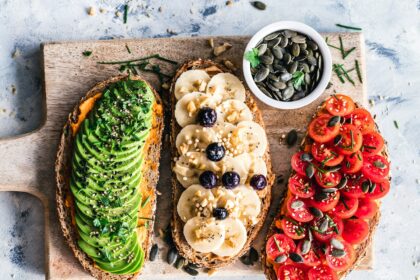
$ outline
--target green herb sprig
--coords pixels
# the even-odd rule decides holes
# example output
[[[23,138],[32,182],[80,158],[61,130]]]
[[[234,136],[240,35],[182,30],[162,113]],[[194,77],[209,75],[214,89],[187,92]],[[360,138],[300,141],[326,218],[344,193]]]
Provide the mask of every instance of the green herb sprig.
[[[336,24],[337,27],[339,27],[347,29],[361,31],[362,29],[362,28],[351,26],[340,24]]]
[[[250,62],[252,68],[256,68],[260,63],[259,54],[259,50],[256,48],[254,48],[249,51],[246,52],[244,56],[246,60]]]
[[[304,79],[305,75],[302,71],[297,71],[293,73],[292,78],[292,82],[295,89],[299,90],[304,83],[305,83]]]

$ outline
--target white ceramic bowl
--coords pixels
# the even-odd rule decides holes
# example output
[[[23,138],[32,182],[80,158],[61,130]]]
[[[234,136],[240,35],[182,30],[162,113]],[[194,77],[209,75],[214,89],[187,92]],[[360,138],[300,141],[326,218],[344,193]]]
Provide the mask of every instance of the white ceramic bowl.
[[[272,98],[263,93],[257,86],[252,77],[250,62],[244,59],[243,60],[243,70],[246,83],[253,93],[263,102],[273,107],[280,109],[297,109],[305,106],[316,100],[323,92],[326,88],[331,78],[332,64],[332,60],[330,51],[324,39],[319,33],[309,26],[299,22],[291,21],[279,21],[266,26],[256,33],[250,40],[246,47],[245,52],[249,51],[253,48],[266,36],[274,32],[287,29],[296,31],[306,35],[316,42],[320,50],[323,60],[323,69],[321,78],[318,84],[308,95],[301,99],[294,101],[279,101]]]

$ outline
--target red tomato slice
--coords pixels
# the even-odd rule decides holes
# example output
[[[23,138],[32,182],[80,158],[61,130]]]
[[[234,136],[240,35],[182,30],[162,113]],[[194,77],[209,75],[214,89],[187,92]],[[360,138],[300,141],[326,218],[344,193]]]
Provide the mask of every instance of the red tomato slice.
[[[292,264],[287,264],[285,265],[281,265],[277,271],[277,279],[280,280],[305,280],[306,278],[306,274],[303,268],[300,266]]]
[[[311,221],[314,217],[311,213],[308,208],[308,201],[295,196],[293,197],[292,197],[288,200],[287,205],[288,212],[291,217],[297,221],[302,222],[307,222]],[[304,203],[302,207],[295,209],[292,208],[292,204],[296,201],[298,201],[298,200],[302,201]]]
[[[289,178],[288,187],[291,193],[299,197],[304,198],[309,198],[314,195],[315,191],[315,190],[311,183],[307,178],[303,176],[298,174],[294,174]]]
[[[309,124],[308,132],[311,138],[317,142],[321,143],[325,143],[330,141],[334,139],[334,137],[338,135],[340,129],[340,125],[338,124],[334,126],[330,127],[328,127],[328,123],[332,116],[328,114],[322,114],[311,121],[310,126]]]
[[[350,124],[343,124],[345,125],[341,126],[339,134],[341,135],[341,140],[337,146],[337,151],[342,154],[347,155],[353,154],[361,148],[363,140],[362,134],[359,129],[355,126]]]
[[[340,192],[338,191],[331,193],[326,193],[327,196],[328,197],[320,201],[317,200],[313,197],[310,198],[310,204],[315,207],[324,212],[326,212],[332,210],[337,204],[339,200],[340,196]]]
[[[284,254],[288,255],[287,254],[292,251],[295,251],[296,247],[296,246],[293,240],[289,237],[283,234],[274,234],[267,240],[266,247],[266,254],[269,261],[273,262],[275,259],[277,257]]]
[[[289,217],[284,217],[281,221],[282,229],[285,234],[289,237],[293,239],[301,239],[305,238],[306,234],[306,227],[301,223],[294,220],[293,218]]]
[[[364,158],[363,163],[362,172],[366,178],[367,178],[374,182],[382,182],[386,180],[389,174],[389,168],[390,170],[389,162],[383,156],[377,155],[371,155],[367,156],[367,154]]]
[[[342,219],[347,219],[355,215],[356,211],[358,211],[359,204],[359,200],[355,198],[348,198],[343,196],[335,207],[330,211],[332,215],[334,215]]]
[[[296,249],[298,254],[299,254],[303,257],[304,261],[303,263],[308,266],[310,267],[317,266],[321,264],[321,260],[318,253],[317,253],[315,248],[314,250],[315,242],[312,242],[312,244],[311,248],[308,253],[303,255],[302,252],[302,248],[304,241],[302,241],[304,240],[300,241]]]
[[[361,219],[370,219],[374,217],[378,210],[378,206],[376,202],[366,198],[364,199],[359,199],[359,205],[357,211],[355,212],[355,216]]]
[[[343,155],[339,154],[338,153],[334,147],[325,143],[321,143],[315,142],[312,145],[311,150],[313,157],[324,166],[334,166],[340,164],[344,157]]]
[[[347,180],[347,182],[346,186],[342,189],[340,191],[342,195],[347,197],[354,198],[359,198],[365,195],[361,187],[363,181],[366,180],[360,173],[356,173],[358,174],[354,174],[346,176]]]
[[[315,174],[315,178],[318,185],[324,188],[331,188],[337,186],[340,181],[342,177],[341,173],[337,171],[333,172],[329,172],[323,173],[320,171],[316,171]]]
[[[366,198],[374,200],[375,199],[379,199],[383,197],[389,192],[390,188],[390,182],[387,180],[383,181],[385,182],[378,183],[374,183],[377,185],[372,193],[366,193],[365,196]]]
[[[380,134],[374,131],[370,131],[363,134],[363,143],[362,150],[364,154],[377,154],[381,152],[383,148],[384,144],[384,140]]]
[[[344,246],[344,249],[345,255],[341,257],[334,257],[331,252],[335,249],[330,244],[327,248],[326,257],[326,261],[329,267],[330,266],[333,270],[338,271],[344,271],[346,270],[352,265],[355,260],[355,253],[353,248],[352,245],[344,241],[341,241]]]
[[[335,116],[344,116],[349,114],[353,112],[355,108],[355,104],[351,98],[345,95],[337,94],[330,96],[326,101],[326,108],[330,114],[334,115]]]
[[[347,122],[349,122],[359,128],[359,130],[363,133],[373,130],[375,127],[374,121],[371,115],[367,110],[360,108],[356,108],[351,114],[347,116]]]
[[[310,269],[307,274],[308,280],[337,280],[338,278],[336,274],[329,266],[325,265],[321,265]]]
[[[363,165],[363,160],[362,153],[359,151],[357,151],[357,152],[350,155],[346,156],[343,162],[342,161],[342,166],[341,170],[342,172],[351,174],[360,171]]]
[[[292,169],[302,176],[306,176],[306,172],[305,171],[308,165],[308,162],[302,160],[301,157],[304,152],[298,152],[294,154],[291,159],[291,163]]]
[[[324,232],[320,232],[319,230],[320,226],[326,218],[320,218],[312,221],[311,226],[314,237],[318,240],[322,242],[323,242],[327,241],[336,236],[340,235],[343,231],[343,220],[335,216],[327,216],[330,218],[327,230]]]
[[[344,230],[342,234],[342,236],[345,240],[351,244],[358,244],[364,241],[368,236],[369,230],[369,226],[367,222],[361,219],[350,219],[344,221]]]

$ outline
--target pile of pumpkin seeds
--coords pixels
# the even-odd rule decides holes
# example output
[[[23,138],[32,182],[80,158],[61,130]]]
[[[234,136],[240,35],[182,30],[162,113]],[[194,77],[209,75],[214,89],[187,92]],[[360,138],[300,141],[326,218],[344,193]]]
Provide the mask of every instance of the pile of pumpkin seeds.
[[[255,67],[251,67],[251,71],[253,78],[260,90],[268,96],[277,100],[286,101],[291,101],[298,100],[308,95],[318,84],[322,74],[323,63],[321,53],[318,46],[312,39],[305,35],[292,30],[282,30],[270,34],[264,37],[262,41],[257,44],[255,53],[258,57]]]

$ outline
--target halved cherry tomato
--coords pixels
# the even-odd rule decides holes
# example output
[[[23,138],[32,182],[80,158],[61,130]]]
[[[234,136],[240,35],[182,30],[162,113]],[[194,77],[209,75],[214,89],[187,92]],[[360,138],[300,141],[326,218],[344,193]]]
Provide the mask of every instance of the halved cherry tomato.
[[[377,154],[381,152],[383,148],[384,144],[384,140],[380,134],[374,131],[368,131],[370,132],[365,132],[363,135],[363,141],[362,150],[364,154]]]
[[[298,174],[294,174],[289,178],[288,187],[291,193],[299,197],[304,198],[309,198],[314,195],[315,191],[315,190],[311,183],[307,178],[303,176]]]
[[[361,219],[349,219],[343,221],[344,225],[344,230],[342,234],[342,236],[345,240],[351,244],[358,244],[364,241],[368,236],[369,230],[369,226],[367,222]]]
[[[345,124],[340,127],[340,131],[339,133],[341,136],[341,140],[337,146],[337,148],[338,152],[345,155],[349,155],[356,152],[357,151],[361,148],[363,140],[362,134],[359,129],[355,126],[350,124]]]
[[[369,192],[365,194],[365,196],[366,198],[374,200],[375,199],[379,199],[383,197],[389,192],[390,188],[390,184],[388,180],[383,181],[385,182],[377,183],[373,183],[376,185],[373,191],[374,192],[369,193]]]
[[[298,152],[294,154],[291,159],[291,163],[292,169],[302,176],[306,176],[306,172],[305,171],[308,165],[308,162],[302,160],[301,157],[304,152]]]
[[[285,265],[281,265],[277,271],[277,279],[280,280],[305,280],[306,278],[306,274],[302,266],[297,265],[293,264],[287,264]]]
[[[334,147],[325,143],[321,143],[315,142],[312,145],[311,151],[313,156],[317,161],[321,162],[322,165],[327,166],[334,166],[340,164],[344,157],[343,155],[339,154],[338,153]]]
[[[367,110],[360,108],[356,108],[350,115],[346,116],[347,118],[347,122],[348,122],[354,125],[359,128],[359,130],[363,133],[373,130],[375,126],[374,121],[371,115]]]
[[[330,211],[332,209],[336,206],[338,202],[340,197],[340,192],[338,191],[336,191],[332,193],[324,193],[326,194],[326,198],[322,200],[317,200],[313,197],[311,197],[309,201],[311,205],[315,207],[324,212]]]
[[[303,199],[296,196],[293,196],[288,200],[287,205],[288,212],[291,217],[297,221],[302,222],[307,222],[311,221],[314,217],[311,213],[308,208],[308,201]],[[292,209],[292,204],[297,201],[301,201],[303,202],[303,206],[299,208],[294,209],[293,207]]]
[[[340,181],[342,177],[341,173],[337,171],[329,172],[322,173],[321,171],[316,171],[315,174],[315,178],[318,185],[324,188],[331,188],[337,186]]]
[[[323,242],[327,241],[336,236],[340,235],[343,231],[343,223],[342,219],[335,216],[331,216],[327,215],[329,216],[324,216],[323,218],[319,218],[311,222],[312,227],[312,231],[315,238],[320,241]],[[326,231],[322,232],[319,229],[321,225],[324,221],[326,219],[328,219],[328,227]]]
[[[332,251],[336,249],[331,245],[330,244],[327,248],[326,257],[326,261],[329,267],[336,271],[344,271],[346,270],[354,263],[355,259],[355,253],[353,248],[352,245],[342,240],[340,242],[344,245],[344,249],[345,255],[341,257],[336,257],[332,255]]]
[[[296,246],[293,240],[289,237],[284,234],[274,234],[267,240],[266,247],[266,253],[268,260],[273,262],[275,259],[277,257],[284,254],[288,255],[287,254],[292,251],[295,251],[296,247]]]
[[[367,178],[374,182],[382,182],[386,180],[389,173],[389,169],[390,169],[389,163],[385,157],[378,155],[368,155],[370,156],[365,155],[364,158],[363,163],[362,172],[366,178]]]
[[[299,222],[294,220],[292,217],[287,217],[286,215],[281,221],[282,229],[284,233],[285,234],[289,237],[293,239],[301,239],[305,238],[306,234],[306,228],[303,224]]]
[[[307,276],[308,276],[308,280],[336,280],[338,279],[336,274],[329,266],[325,265],[320,265],[309,270]]]
[[[359,205],[356,212],[355,211],[355,216],[361,219],[370,219],[374,217],[377,212],[378,208],[378,206],[376,202],[366,198],[364,199],[359,199]]]
[[[341,167],[342,172],[347,173],[354,173],[359,172],[363,165],[363,160],[362,153],[359,151],[356,152],[350,155],[347,155],[342,163],[342,169]]]
[[[354,198],[359,198],[364,196],[364,191],[363,193],[361,186],[362,184],[366,179],[359,173],[355,174],[349,175],[346,176],[347,180],[347,182],[346,186],[342,189],[340,191],[342,195],[347,197]]]
[[[339,201],[337,205],[330,211],[331,213],[332,214],[342,219],[347,219],[355,215],[356,211],[358,211],[359,201],[358,199],[354,198],[348,198],[344,196],[342,196]]]
[[[308,132],[311,138],[317,142],[321,143],[325,143],[330,141],[335,138],[334,137],[338,135],[340,127],[339,123],[330,127],[329,128],[328,123],[332,116],[328,114],[322,114],[311,121],[310,126],[309,124]]]
[[[355,108],[355,104],[351,98],[345,95],[337,94],[336,94],[328,98],[326,101],[326,108],[330,114],[337,116],[344,116],[349,114],[352,113]]]
[[[303,239],[302,241],[300,241],[296,249],[298,254],[300,254],[303,258],[304,262],[303,263],[308,266],[310,267],[317,266],[321,264],[321,260],[317,251],[316,253],[317,248],[314,248],[315,244],[315,242],[312,242],[312,245],[308,253],[304,254],[302,254],[302,248],[304,241]]]

